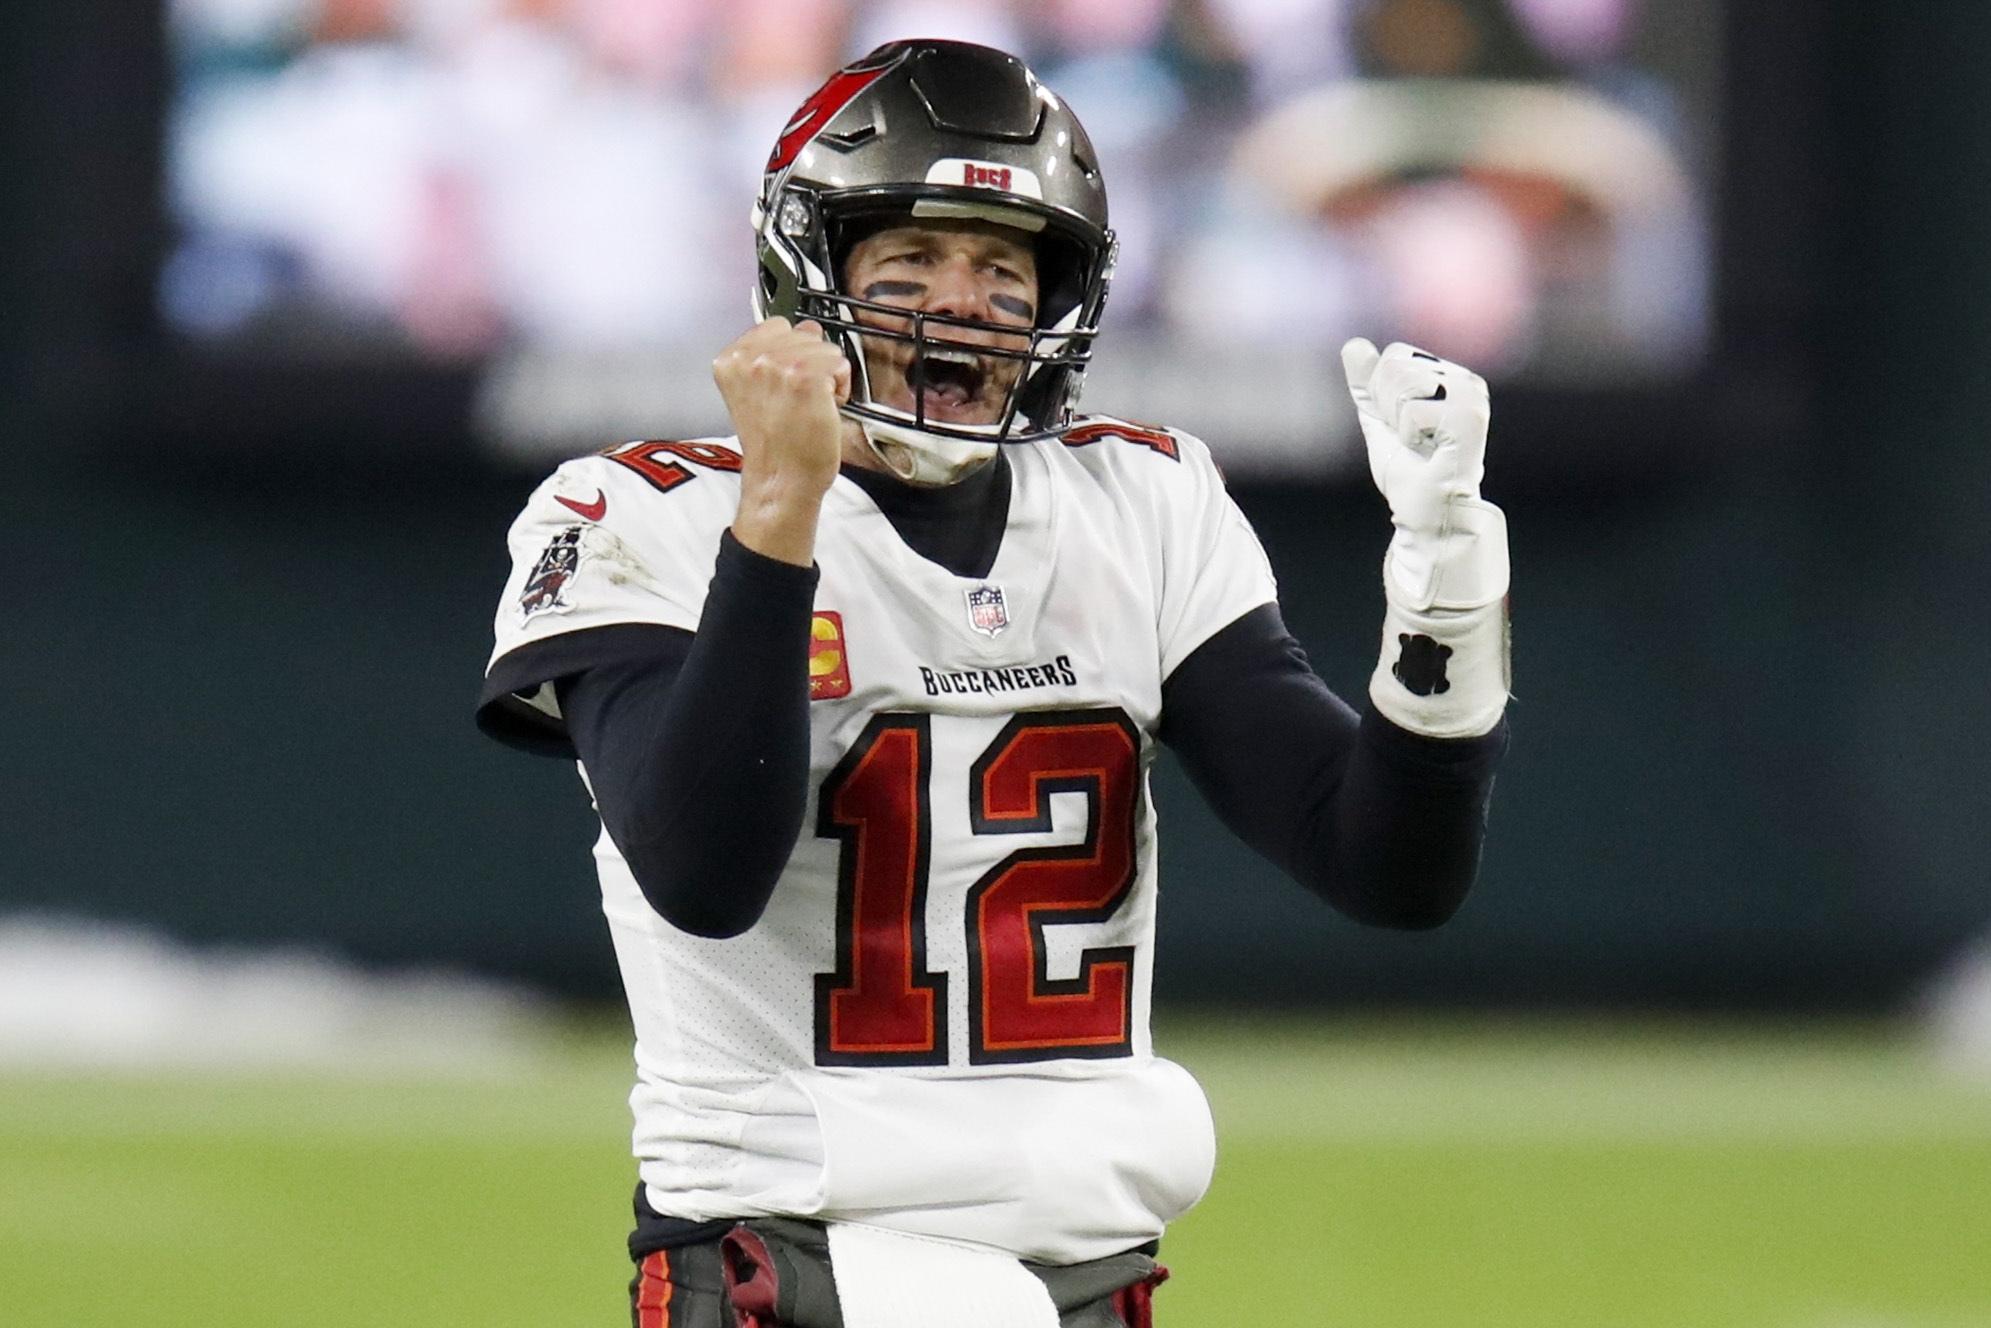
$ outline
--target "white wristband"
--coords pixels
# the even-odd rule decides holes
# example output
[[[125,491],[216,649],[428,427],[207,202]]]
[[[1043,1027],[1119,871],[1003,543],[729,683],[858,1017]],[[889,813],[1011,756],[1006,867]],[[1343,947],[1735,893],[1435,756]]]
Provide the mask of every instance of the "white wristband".
[[[1430,737],[1463,739],[1492,731],[1505,709],[1510,686],[1508,606],[1504,600],[1473,609],[1415,612],[1390,599],[1386,611],[1380,659],[1370,683],[1370,696],[1379,713],[1403,729]]]

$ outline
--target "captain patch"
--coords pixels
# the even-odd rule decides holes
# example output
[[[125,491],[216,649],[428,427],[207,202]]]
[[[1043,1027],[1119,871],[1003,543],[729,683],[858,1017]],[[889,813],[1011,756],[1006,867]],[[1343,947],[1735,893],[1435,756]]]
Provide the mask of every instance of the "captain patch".
[[[584,527],[577,525],[566,527],[554,536],[542,552],[525,582],[519,601],[522,616],[528,619],[542,612],[563,612],[571,607],[564,598],[564,591],[579,569],[582,554],[580,542]]]
[[[810,697],[811,701],[837,699],[850,695],[852,685],[841,615],[833,611],[819,611],[813,614],[808,659]]]

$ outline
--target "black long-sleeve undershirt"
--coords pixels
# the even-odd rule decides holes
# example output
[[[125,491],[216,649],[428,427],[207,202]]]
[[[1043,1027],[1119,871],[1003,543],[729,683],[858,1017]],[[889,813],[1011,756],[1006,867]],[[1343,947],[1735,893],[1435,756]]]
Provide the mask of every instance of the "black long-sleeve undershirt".
[[[1360,717],[1316,675],[1273,604],[1251,611],[1204,642],[1165,680],[1158,737],[1177,754],[1192,782],[1234,834],[1344,914],[1365,924],[1404,929],[1432,928],[1452,917],[1476,877],[1494,771],[1508,739],[1504,721],[1486,736],[1441,740],[1406,732],[1366,705]]]
[[[586,772],[605,826],[652,906],[673,925],[697,935],[736,936],[757,921],[797,840],[806,803],[809,749],[807,658],[816,570],[796,567],[748,551],[725,532],[697,634],[662,627],[650,634],[653,654],[589,668],[555,682],[565,727]]]
[[[603,821],[653,907],[673,925],[704,936],[736,936],[758,920],[801,831],[809,758],[806,664],[814,573],[755,555],[727,536],[697,634],[656,626],[620,643],[615,658],[560,677],[556,685],[567,737],[587,769]],[[1505,725],[1484,737],[1445,741],[1406,733],[1371,710],[1359,717],[1314,674],[1272,604],[1248,612],[1195,650],[1164,683],[1160,735],[1232,832],[1338,909],[1362,923],[1401,928],[1435,927],[1457,910],[1476,873],[1494,767],[1505,744]]]

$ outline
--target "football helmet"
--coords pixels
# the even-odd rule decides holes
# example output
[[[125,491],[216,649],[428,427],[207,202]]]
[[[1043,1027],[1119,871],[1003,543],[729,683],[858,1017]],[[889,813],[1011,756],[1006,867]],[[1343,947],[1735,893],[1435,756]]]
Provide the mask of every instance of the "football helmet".
[[[998,444],[1052,437],[1065,425],[1078,398],[1111,279],[1117,243],[1108,225],[1106,192],[1091,143],[1075,115],[1018,58],[990,48],[947,40],[891,42],[834,74],[792,117],[768,159],[753,217],[759,251],[753,314],[815,320],[840,341],[853,369],[853,390],[842,412],[857,421],[875,452],[900,478],[923,484],[948,483],[993,456]],[[914,311],[862,299],[843,289],[843,264],[854,242],[885,225],[924,218],[975,218],[1028,234],[1037,256],[1039,295],[1035,324],[1028,330],[974,319]],[[983,425],[929,419],[920,373],[912,374],[914,408],[911,413],[873,401],[860,336],[911,342],[913,365],[951,349],[1021,362],[998,420]],[[1003,335],[1007,343],[966,345],[949,339],[956,328]],[[903,331],[858,323],[859,313],[892,317]]]

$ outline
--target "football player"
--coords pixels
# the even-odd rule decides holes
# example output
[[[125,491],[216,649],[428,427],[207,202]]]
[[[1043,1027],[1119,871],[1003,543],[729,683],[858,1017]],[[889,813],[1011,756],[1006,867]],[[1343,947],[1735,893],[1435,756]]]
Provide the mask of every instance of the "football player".
[[[603,825],[595,862],[636,1031],[634,1316],[639,1328],[1147,1325],[1161,1231],[1205,1192],[1215,1156],[1210,1112],[1192,1077],[1153,1052],[1148,1025],[1156,899],[1155,821],[1147,774],[1159,744],[1171,746],[1230,828],[1338,909],[1371,925],[1425,929],[1449,917],[1474,880],[1506,696],[1504,519],[1478,495],[1489,405],[1478,376],[1407,346],[1350,342],[1343,356],[1376,480],[1392,510],[1381,656],[1360,713],[1328,691],[1283,626],[1269,563],[1200,441],[1177,430],[1074,412],[1115,261],[1099,162],[1072,111],[1012,56],[968,44],[895,42],[839,72],[798,111],[773,150],[757,206],[756,323],[714,362],[733,437],[632,443],[563,466],[535,492],[509,534],[515,569],[501,599],[479,721],[511,744],[577,759]]]

